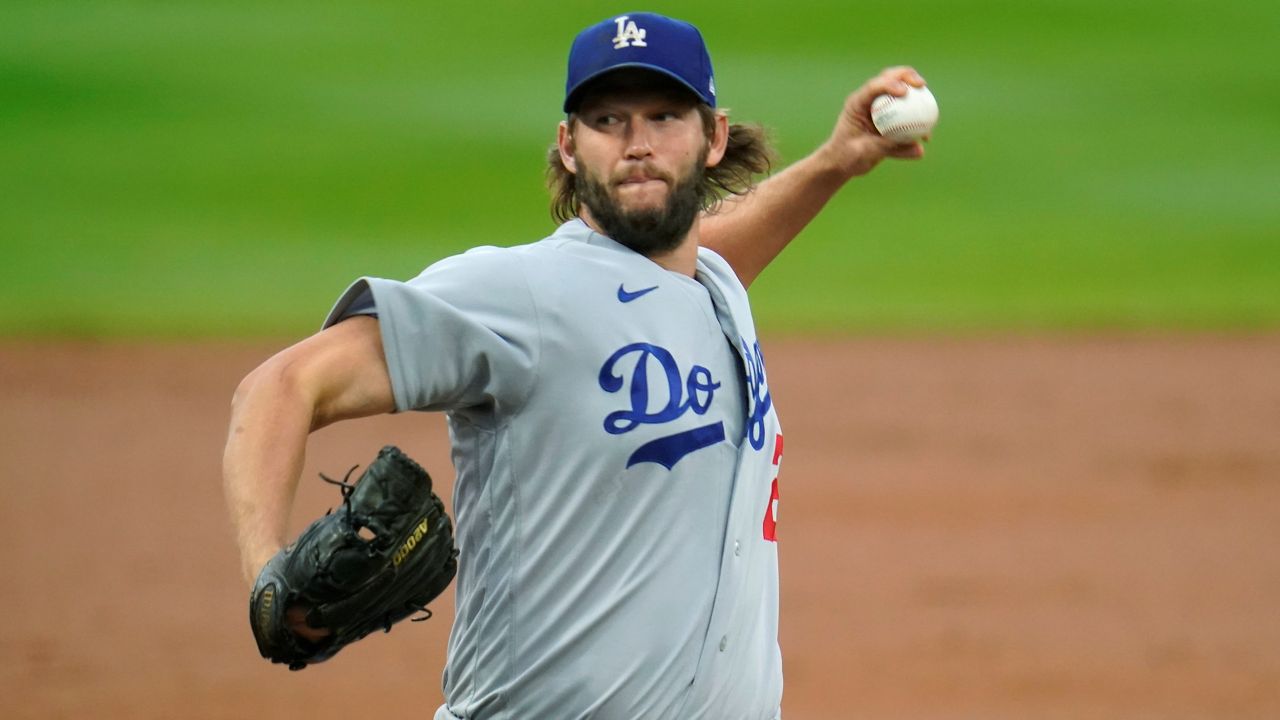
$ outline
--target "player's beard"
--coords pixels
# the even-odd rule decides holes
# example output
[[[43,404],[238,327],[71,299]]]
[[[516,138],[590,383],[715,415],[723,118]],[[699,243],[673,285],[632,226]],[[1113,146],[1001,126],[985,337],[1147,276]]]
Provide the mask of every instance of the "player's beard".
[[[578,199],[590,210],[591,216],[604,234],[619,243],[647,257],[668,252],[679,246],[686,236],[702,207],[702,192],[700,187],[704,177],[708,149],[704,148],[695,162],[683,176],[673,183],[671,177],[650,168],[644,169],[648,176],[666,181],[670,188],[666,200],[661,206],[634,210],[626,210],[611,191],[617,185],[601,183],[589,169],[584,167],[577,177]]]

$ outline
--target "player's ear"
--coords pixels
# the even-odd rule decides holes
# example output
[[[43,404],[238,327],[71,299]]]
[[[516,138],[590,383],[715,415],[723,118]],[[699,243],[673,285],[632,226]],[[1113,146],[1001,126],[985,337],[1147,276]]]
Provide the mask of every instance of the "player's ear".
[[[729,132],[729,122],[727,114],[721,111],[716,111],[714,115],[713,128],[710,139],[706,167],[713,167],[717,165],[723,158],[727,148]]]
[[[572,135],[568,121],[561,121],[558,126],[557,141],[557,145],[561,161],[567,171],[572,174],[576,174],[576,161],[574,155],[575,150]]]

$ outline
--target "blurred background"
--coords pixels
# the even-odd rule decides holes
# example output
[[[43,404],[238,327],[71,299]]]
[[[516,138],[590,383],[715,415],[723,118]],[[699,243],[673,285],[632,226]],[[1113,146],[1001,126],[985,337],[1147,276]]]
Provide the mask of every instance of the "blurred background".
[[[776,0],[731,4],[692,0],[645,5],[701,26],[713,56],[720,99],[734,119],[769,127],[786,165],[826,139],[846,94],[887,65],[912,64],[928,79],[941,116],[923,163],[888,163],[847,187],[751,289],[787,442],[780,515],[787,718],[1280,718],[1280,565],[1269,553],[1280,540],[1280,4],[1273,2],[1038,0],[972,2]],[[220,455],[231,393],[240,378],[271,353],[316,329],[336,296],[359,274],[409,279],[433,261],[473,246],[530,243],[553,230],[542,171],[558,120],[566,50],[577,29],[633,8],[577,0],[537,3],[7,0],[0,9],[0,463],[10,471],[0,525],[8,583],[0,592],[0,688],[7,718],[427,717],[435,706],[452,602],[442,598],[434,622],[355,645],[330,664],[291,674],[259,660],[244,622],[244,588],[220,491]],[[312,437],[293,527],[335,503],[316,473],[340,474],[392,441],[422,460],[450,496],[447,440],[440,416],[394,416],[331,427]]]
[[[537,239],[552,230],[542,178],[544,151],[554,137],[567,43],[575,30],[613,11],[600,3],[252,2],[35,2],[10,0],[0,30],[0,334],[61,337],[290,335],[310,331],[349,279],[361,274],[408,278],[434,259],[477,244],[513,245]],[[1280,6],[1269,2],[1051,0],[1030,2],[787,2],[650,4],[702,26],[713,54],[722,103],[739,119],[770,127],[785,161],[801,158],[827,136],[845,94],[888,64],[913,64],[927,77],[942,114],[926,164],[888,166],[847,189],[755,287],[760,321],[767,331],[934,330],[1077,328],[1269,328],[1280,322],[1280,51]]]

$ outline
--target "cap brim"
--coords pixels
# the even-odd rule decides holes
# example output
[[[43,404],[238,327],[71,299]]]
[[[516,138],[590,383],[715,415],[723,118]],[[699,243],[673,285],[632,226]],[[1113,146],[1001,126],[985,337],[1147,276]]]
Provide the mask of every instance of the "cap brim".
[[[566,114],[571,112],[581,98],[582,92],[588,84],[597,79],[618,70],[633,68],[645,69],[662,75],[675,81],[690,92],[700,101],[714,106],[714,102],[709,102],[706,97],[682,77],[665,68],[653,64],[636,62],[629,62],[614,65],[589,75],[578,82],[567,94],[563,106],[563,110]]]

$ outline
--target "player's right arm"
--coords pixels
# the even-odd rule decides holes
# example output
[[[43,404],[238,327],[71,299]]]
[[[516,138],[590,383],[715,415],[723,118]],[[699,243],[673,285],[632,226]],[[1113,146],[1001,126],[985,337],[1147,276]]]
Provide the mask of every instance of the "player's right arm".
[[[251,585],[262,567],[284,545],[289,514],[305,457],[306,439],[311,432],[339,420],[391,412],[396,407],[383,349],[378,319],[358,315],[338,323],[278,353],[246,376],[235,391],[223,466],[224,490],[239,546],[243,576]]]
[[[888,68],[869,80],[847,97],[830,138],[811,154],[764,181],[746,195],[727,197],[717,212],[703,215],[700,226],[700,242],[726,259],[745,287],[749,286],[848,181],[868,173],[886,158],[909,160],[921,158],[925,150],[920,143],[899,144],[880,135],[872,122],[870,108],[875,97],[881,94],[905,95],[908,86],[924,87],[924,79],[910,66]]]

